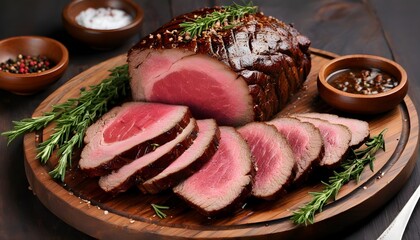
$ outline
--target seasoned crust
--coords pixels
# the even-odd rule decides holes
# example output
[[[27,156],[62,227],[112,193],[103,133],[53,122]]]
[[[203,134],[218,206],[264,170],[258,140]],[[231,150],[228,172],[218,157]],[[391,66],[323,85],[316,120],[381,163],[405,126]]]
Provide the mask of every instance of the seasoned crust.
[[[301,86],[309,73],[311,65],[309,47],[310,43],[309,39],[302,35],[294,28],[275,18],[258,13],[244,16],[240,24],[232,28],[215,27],[203,32],[201,36],[188,39],[179,24],[187,21],[191,21],[200,16],[204,16],[220,9],[219,7],[202,9],[176,17],[159,29],[140,40],[128,53],[128,60],[134,51],[142,51],[148,49],[182,49],[199,54],[204,54],[217,59],[227,65],[247,82],[250,94],[253,100],[254,110],[254,120],[261,121],[270,119],[288,102],[290,98]]]

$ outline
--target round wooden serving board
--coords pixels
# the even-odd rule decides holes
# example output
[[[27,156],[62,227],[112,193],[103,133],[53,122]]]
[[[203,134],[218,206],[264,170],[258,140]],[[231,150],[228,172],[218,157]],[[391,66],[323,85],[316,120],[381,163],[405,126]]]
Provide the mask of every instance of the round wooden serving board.
[[[97,179],[88,179],[75,167],[68,171],[64,183],[53,180],[48,173],[57,161],[55,157],[44,167],[36,158],[36,133],[27,134],[24,139],[25,167],[28,180],[34,192],[45,206],[64,221],[83,232],[97,238],[118,239],[134,238],[149,239],[158,239],[163,238],[206,239],[246,238],[253,239],[275,237],[281,237],[297,239],[308,237],[324,236],[328,233],[341,230],[360,220],[380,207],[398,191],[406,181],[414,168],[418,146],[418,115],[410,97],[406,96],[403,102],[393,110],[384,114],[369,117],[351,116],[369,121],[372,136],[379,134],[384,128],[388,129],[385,135],[386,151],[377,153],[373,173],[367,166],[359,183],[351,182],[345,185],[339,193],[336,201],[330,203],[316,216],[314,224],[306,226],[296,226],[289,219],[293,211],[311,199],[308,192],[322,190],[322,185],[317,181],[293,190],[277,201],[259,201],[251,200],[240,210],[227,216],[211,219],[201,216],[169,192],[152,196],[144,195],[134,189],[115,197],[106,194],[97,186]],[[109,74],[108,70],[125,63],[126,56],[122,55],[99,64],[73,78],[43,101],[32,116],[38,116],[51,109],[52,105],[65,101],[70,98],[77,98],[81,88],[97,84]],[[332,110],[317,96],[316,79],[319,68],[337,55],[312,48],[312,70],[303,88],[280,114],[315,111],[336,113],[342,116],[347,115]],[[165,211],[169,217],[163,219],[157,217],[151,207],[151,203],[168,206],[171,208]],[[44,139],[50,135],[52,126],[48,126],[43,132]],[[76,154],[72,165],[77,166],[79,153]]]

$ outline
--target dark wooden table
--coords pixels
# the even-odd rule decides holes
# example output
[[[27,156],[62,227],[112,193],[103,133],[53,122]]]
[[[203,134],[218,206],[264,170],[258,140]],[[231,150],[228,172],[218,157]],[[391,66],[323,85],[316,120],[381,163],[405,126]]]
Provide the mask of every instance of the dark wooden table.
[[[409,94],[418,109],[420,109],[420,59],[420,4],[415,0],[321,0],[317,1],[305,0],[260,1],[255,0],[254,4],[259,6],[266,15],[271,15],[293,25],[312,40],[312,47],[330,51],[341,55],[357,53],[373,54],[393,59],[403,65],[408,72],[410,85]],[[124,53],[143,36],[160,26],[174,16],[200,7],[231,4],[231,1],[179,0],[136,0],[145,11],[143,27],[138,35],[129,40],[124,46],[108,51],[95,51],[74,41],[64,30],[61,21],[61,10],[70,1],[56,0],[21,0],[19,1],[2,1],[0,8],[0,39],[22,35],[40,35],[54,38],[65,44],[70,53],[69,67],[63,77],[44,91],[30,96],[18,96],[0,89],[0,132],[11,129],[13,120],[18,120],[30,116],[39,103],[56,89],[74,76],[88,68],[109,58]],[[68,225],[45,208],[31,191],[24,172],[22,138],[17,139],[11,145],[7,146],[5,137],[0,137],[0,239],[90,239],[90,237]],[[367,219],[339,232],[333,239],[376,239],[392,221],[405,204],[420,182],[420,164],[417,163],[412,174],[400,192],[381,209],[370,215]],[[414,211],[405,233],[403,239],[420,239],[420,207]]]

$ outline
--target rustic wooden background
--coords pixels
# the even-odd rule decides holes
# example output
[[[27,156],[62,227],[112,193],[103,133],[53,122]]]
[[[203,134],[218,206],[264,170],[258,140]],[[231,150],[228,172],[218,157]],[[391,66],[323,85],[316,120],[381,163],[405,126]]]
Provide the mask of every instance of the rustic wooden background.
[[[419,41],[420,37],[420,4],[414,0],[399,1],[395,0],[284,0],[280,1],[254,0],[254,4],[259,6],[266,15],[271,15],[293,25],[312,40],[313,47],[333,52],[341,55],[357,53],[373,54],[393,59],[401,64],[408,72],[410,84],[409,94],[418,109],[420,105],[420,71],[418,57],[420,53]],[[61,11],[69,1],[58,0],[17,0],[15,1],[2,1],[0,8],[0,39],[21,35],[41,35],[57,39],[67,46],[70,53],[70,63],[65,75],[48,89],[32,96],[17,96],[0,89],[0,132],[8,130],[12,127],[11,121],[30,116],[41,101],[69,79],[93,65],[125,52],[142,37],[166,22],[172,17],[200,7],[229,4],[233,1],[179,0],[136,0],[145,10],[144,22],[140,33],[119,48],[109,51],[95,51],[73,40],[65,31],[61,22]],[[90,237],[74,229],[49,212],[29,190],[23,166],[22,138],[20,138],[7,147],[6,139],[1,137],[0,145],[0,238],[10,239],[91,239]],[[381,210],[374,213],[367,219],[333,237],[337,239],[376,239],[391,222],[401,209],[419,184],[420,180],[420,167],[418,163],[407,183],[395,197]],[[418,239],[420,235],[420,209],[416,208],[405,232],[403,239]]]

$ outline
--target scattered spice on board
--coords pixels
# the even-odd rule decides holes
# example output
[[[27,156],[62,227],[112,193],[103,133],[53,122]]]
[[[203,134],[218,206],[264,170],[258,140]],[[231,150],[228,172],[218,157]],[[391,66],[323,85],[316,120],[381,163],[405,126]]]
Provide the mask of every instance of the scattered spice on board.
[[[0,71],[18,74],[35,73],[39,73],[47,70],[54,66],[54,63],[45,56],[40,55],[34,56],[20,54],[14,59],[9,58],[7,61],[0,63]]]
[[[121,28],[128,25],[132,22],[132,18],[129,14],[124,11],[119,9],[109,8],[100,8],[96,9],[92,8],[89,8],[80,12],[76,17],[76,21],[78,24],[87,28],[102,30],[107,30]]]

